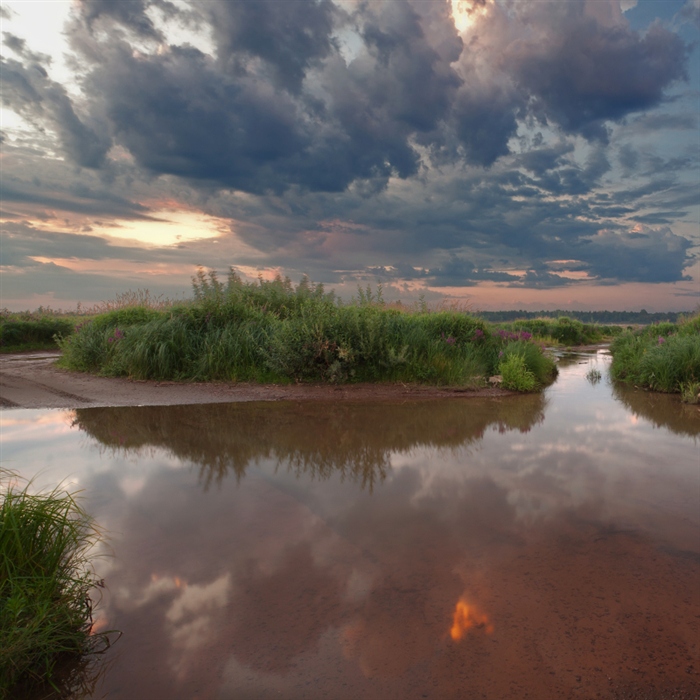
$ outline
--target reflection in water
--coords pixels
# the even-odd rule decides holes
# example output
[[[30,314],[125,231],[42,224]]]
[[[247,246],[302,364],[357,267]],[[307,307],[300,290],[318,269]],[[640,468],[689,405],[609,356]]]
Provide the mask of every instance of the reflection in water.
[[[667,428],[676,434],[697,437],[700,433],[700,406],[681,403],[678,395],[673,395],[644,391],[620,384],[614,384],[613,389],[613,396],[629,409],[634,415],[642,417],[652,422],[654,426]]]
[[[311,403],[277,403],[98,408],[76,410],[75,424],[107,447],[128,451],[147,446],[165,447],[180,459],[198,464],[203,484],[219,483],[231,472],[240,480],[249,466],[263,459],[273,459],[297,472],[321,479],[337,473],[370,489],[386,477],[390,455],[421,447],[460,448],[482,438],[488,426],[496,426],[501,433],[510,430],[526,432],[543,420],[545,407],[543,395],[536,394],[497,400],[484,400],[387,403],[349,403],[331,406]]]
[[[487,615],[479,611],[474,605],[467,602],[464,598],[460,598],[456,604],[453,616],[453,622],[450,631],[451,638],[455,641],[460,641],[471,628],[484,630],[486,634],[492,634],[494,630],[494,626],[490,623]]]
[[[524,698],[562,698],[700,697],[700,586],[700,522],[697,444],[692,431],[676,434],[633,415],[605,381],[593,386],[584,378],[592,365],[603,368],[605,358],[583,355],[563,369],[546,396],[515,397],[498,401],[462,400],[369,404],[272,404],[80,410],[74,423],[89,433],[69,431],[74,446],[65,445],[66,463],[82,459],[89,465],[78,475],[96,518],[112,533],[113,555],[106,570],[105,625],[125,631],[114,657],[115,665],[95,694],[112,700],[270,698],[416,698],[514,700]],[[187,466],[201,467],[200,481]]]

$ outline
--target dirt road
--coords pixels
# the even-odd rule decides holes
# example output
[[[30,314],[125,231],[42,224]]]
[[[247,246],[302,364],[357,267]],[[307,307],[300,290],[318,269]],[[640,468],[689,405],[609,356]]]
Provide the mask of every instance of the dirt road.
[[[485,388],[476,390],[395,384],[357,384],[340,386],[317,384],[289,385],[261,385],[249,383],[217,382],[172,382],[138,381],[121,378],[106,378],[60,369],[55,366],[59,352],[33,352],[29,353],[0,355],[0,408],[74,408],[110,406],[171,405],[249,401],[306,400],[369,400],[491,396],[504,396],[512,393],[498,388]]]

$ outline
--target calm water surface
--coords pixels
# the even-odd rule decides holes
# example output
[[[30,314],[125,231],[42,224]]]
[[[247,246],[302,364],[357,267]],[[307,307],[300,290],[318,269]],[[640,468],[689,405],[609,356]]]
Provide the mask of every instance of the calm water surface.
[[[593,366],[605,373],[608,358],[601,352],[562,361],[560,379],[542,395],[397,403],[273,403],[39,411],[2,410],[2,464],[50,487],[61,481],[83,490],[85,505],[109,535],[110,555],[97,562],[108,587],[98,608],[97,627],[123,630],[123,637],[107,654],[92,697],[116,699],[377,698],[700,698],[700,412],[670,397],[613,389],[605,379],[593,386],[584,375]]]

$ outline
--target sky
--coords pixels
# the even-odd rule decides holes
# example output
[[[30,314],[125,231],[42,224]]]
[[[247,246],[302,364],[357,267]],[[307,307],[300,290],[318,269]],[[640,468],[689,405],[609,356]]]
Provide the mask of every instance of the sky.
[[[457,305],[475,310],[526,309],[693,311],[700,301],[700,0],[54,0],[11,0],[0,3],[2,107],[0,114],[0,306],[15,310],[96,304],[137,288],[170,298],[187,297],[198,265],[225,274],[231,265],[247,280],[306,276],[348,299],[361,287],[381,285],[385,299]]]

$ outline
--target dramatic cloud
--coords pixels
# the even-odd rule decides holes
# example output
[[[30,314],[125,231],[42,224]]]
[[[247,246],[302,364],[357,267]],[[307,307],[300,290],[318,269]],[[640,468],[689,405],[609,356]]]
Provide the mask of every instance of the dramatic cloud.
[[[351,283],[380,276],[405,290],[498,287],[545,289],[592,283],[684,283],[698,243],[697,229],[698,121],[692,96],[699,79],[694,69],[697,3],[671,0],[652,18],[646,5],[608,0],[553,3],[518,3],[507,0],[366,3],[353,0],[226,1],[82,0],[74,5],[65,27],[67,60],[61,64],[56,50],[33,43],[10,9],[3,7],[2,102],[22,124],[3,131],[3,207],[7,223],[49,221],[52,231],[79,234],[112,222],[157,220],[160,209],[187,209],[231,221],[216,243],[193,242],[176,259],[194,262],[222,259],[246,269],[308,271],[320,281]],[[58,257],[65,240],[56,246],[41,238],[42,258]],[[15,251],[20,233],[9,228]]]

